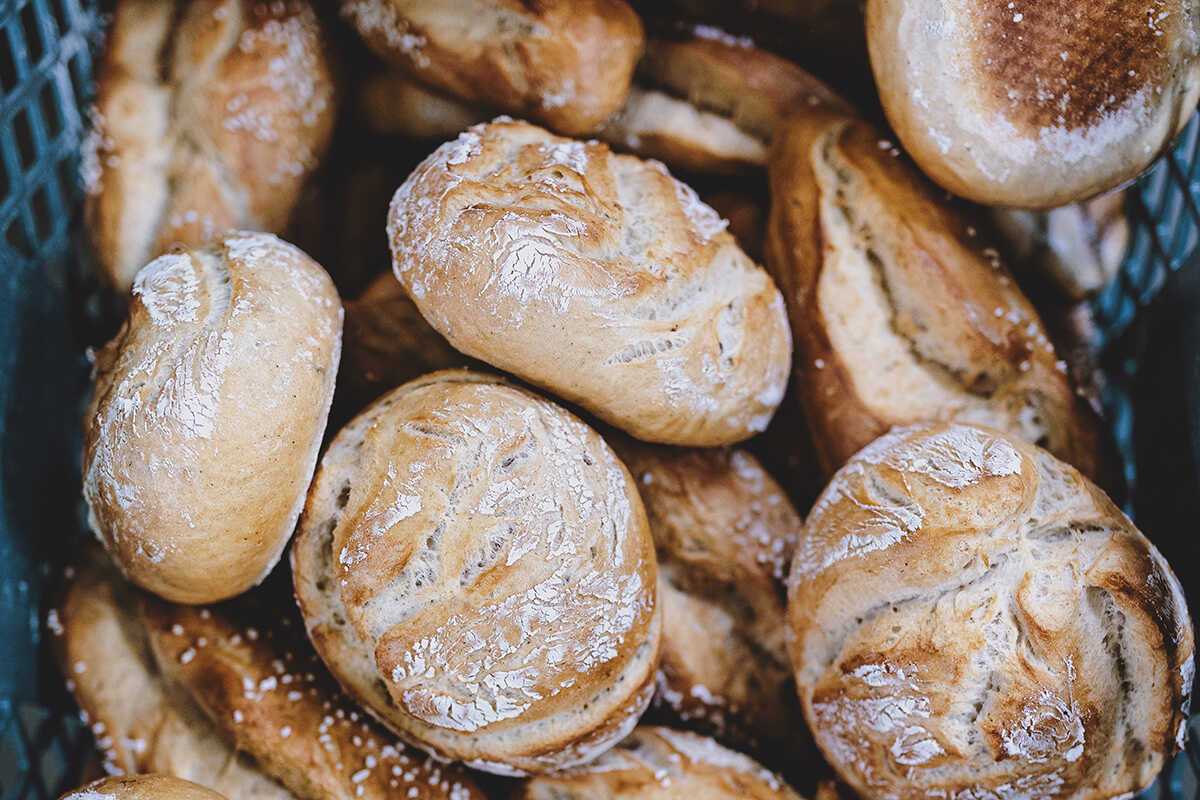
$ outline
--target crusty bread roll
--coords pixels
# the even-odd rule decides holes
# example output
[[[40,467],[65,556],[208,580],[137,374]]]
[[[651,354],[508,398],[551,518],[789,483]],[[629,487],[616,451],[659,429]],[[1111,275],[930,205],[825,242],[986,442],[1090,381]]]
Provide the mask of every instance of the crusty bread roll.
[[[334,438],[318,470],[292,552],[296,595],[315,648],[347,692],[401,736],[433,754],[503,775],[542,772],[586,761],[611,746],[631,729],[651,698],[662,621],[655,604],[656,562],[643,507],[627,471],[596,433],[562,409],[530,393],[480,373],[447,370],[411,382],[381,397]]]
[[[239,756],[232,743],[223,738],[182,688],[159,671],[149,647],[139,607],[140,593],[121,578],[114,566],[99,551],[84,555],[79,565],[72,568],[61,602],[47,614],[52,649],[80,710],[80,717],[93,733],[104,760],[103,769],[112,775],[159,772],[194,781],[235,800],[293,800],[293,795],[262,774],[246,757]]]
[[[393,197],[388,224],[395,271],[427,320],[458,349],[551,391],[641,439],[678,444],[717,445],[742,440],[765,428],[785,391],[791,344],[782,300],[770,278],[737,247],[722,220],[659,164],[611,153],[605,145],[563,139],[526,123],[500,120],[471,129],[434,151],[400,188]]]
[[[804,745],[812,746],[802,726],[784,638],[785,594],[783,582],[803,522],[783,492],[752,455],[741,449],[686,450],[618,442],[615,446],[633,476],[645,505],[659,565],[659,600],[664,620],[656,702],[674,716],[730,745],[768,757],[806,755]]]
[[[255,759],[261,770],[280,781],[299,797],[314,800],[380,800],[397,797],[433,800],[481,800],[485,796],[464,771],[434,763],[424,754],[408,749],[364,715],[336,687],[310,646],[289,594],[261,589],[209,610],[147,600],[144,613],[150,642],[161,670],[191,694],[222,734]]]
[[[145,266],[134,282],[129,315],[120,333],[96,355],[94,394],[86,416],[83,474],[90,526],[129,577],[144,588],[177,602],[202,603],[234,596],[261,580],[276,562],[295,525],[316,460],[332,396],[340,349],[342,309],[327,273],[301,251],[268,234],[231,232],[210,248],[168,253]]]
[[[1192,0],[1156,0],[1146,3],[1104,0],[1081,4],[1072,0],[981,2],[974,0],[867,0],[867,32],[871,61],[885,111],[905,148],[926,173],[948,190],[983,204],[1049,209],[1098,194],[1131,179],[1148,166],[1191,116],[1200,95],[1200,9]]]
[[[780,777],[743,755],[720,746],[711,739],[693,733],[662,727],[640,726],[614,748],[592,763],[561,772],[528,780],[514,793],[514,800],[676,800],[681,797],[702,800],[802,800]]]
[[[370,129],[377,133],[394,134],[423,139],[443,140],[453,137],[466,128],[490,119],[495,114],[489,108],[456,99],[426,87],[398,70],[388,70],[366,77],[359,90],[360,112]]]
[[[1096,486],[1045,451],[998,431],[959,424],[934,423],[899,428],[866,447],[835,475],[810,515],[788,577],[791,653],[805,714],[824,753],[842,777],[865,798],[1010,797],[1108,798],[1133,794],[1150,784],[1168,756],[1182,746],[1194,666],[1193,632],[1179,583],[1160,554]]]
[[[287,221],[305,179],[330,143],[337,99],[322,35],[312,8],[303,0],[269,3],[246,0],[119,0],[98,69],[92,131],[83,147],[83,175],[87,190],[85,220],[101,279],[118,291],[127,291],[141,266],[176,243],[196,247],[234,227],[279,232]]]
[[[345,304],[345,324],[343,354],[338,384],[339,406],[346,396],[356,412],[387,390],[425,374],[442,369],[467,365],[470,359],[455,350],[424,319],[395,276],[389,271],[377,277],[360,297]]]
[[[98,800],[110,796],[116,800],[226,800],[225,796],[206,788],[199,784],[166,775],[148,774],[126,777],[111,776],[89,783],[63,795],[59,800]]]
[[[859,449],[895,425],[933,419],[952,419],[998,427],[1046,447],[1091,475],[1097,474],[1100,448],[1099,424],[1074,394],[1036,312],[1009,277],[995,250],[985,248],[976,232],[866,123],[815,112],[793,117],[776,138],[770,168],[772,206],[767,239],[767,261],[787,298],[796,346],[796,382],[819,457],[828,474]]]
[[[566,134],[583,134],[592,130],[622,105],[645,38],[640,20],[623,0],[541,0],[535,4],[501,0],[342,0],[342,12],[377,54],[420,81],[460,99],[536,120]]]

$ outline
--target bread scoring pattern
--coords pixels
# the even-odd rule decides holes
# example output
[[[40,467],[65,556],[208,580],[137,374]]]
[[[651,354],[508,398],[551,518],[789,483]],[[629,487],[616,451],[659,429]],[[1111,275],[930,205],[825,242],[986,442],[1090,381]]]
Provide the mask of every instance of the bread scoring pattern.
[[[996,431],[951,423],[899,428],[866,448],[838,472],[813,509],[791,567],[789,607],[793,663],[804,709],[818,743],[838,772],[864,796],[877,798],[1042,796],[1101,799],[1144,789],[1183,740],[1194,665],[1192,628],[1179,584],[1158,552],[1093,484],[1046,452]]]

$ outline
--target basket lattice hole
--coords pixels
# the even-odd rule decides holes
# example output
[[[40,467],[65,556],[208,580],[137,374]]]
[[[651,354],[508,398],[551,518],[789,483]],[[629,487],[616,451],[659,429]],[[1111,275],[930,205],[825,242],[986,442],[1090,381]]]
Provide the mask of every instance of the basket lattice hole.
[[[6,94],[12,90],[18,83],[18,77],[16,63],[10,37],[0,28],[0,89]]]
[[[32,250],[30,240],[22,222],[19,216],[10,223],[5,233],[5,243],[19,253],[27,255],[31,255]]]
[[[63,129],[63,122],[56,90],[53,81],[47,81],[38,94],[39,106],[46,134],[52,138],[57,136]]]
[[[26,170],[30,169],[34,163],[36,155],[36,150],[27,110],[21,110],[14,116],[13,124],[20,166]]]
[[[70,31],[71,27],[69,13],[67,6],[71,5],[71,0],[54,0],[48,4],[58,32]]]
[[[7,168],[4,159],[0,157],[0,200],[7,199],[10,195],[12,188]]]
[[[62,159],[56,165],[56,174],[60,197],[72,197],[79,184],[76,163],[73,159]]]
[[[26,46],[28,62],[32,64],[38,62],[44,53],[45,49],[37,19],[37,8],[31,4],[22,9],[19,16]]]
[[[31,209],[34,222],[36,238],[40,241],[45,240],[52,230],[53,226],[53,219],[51,213],[51,207],[47,196],[48,192],[46,186],[41,186],[33,194],[31,200]]]

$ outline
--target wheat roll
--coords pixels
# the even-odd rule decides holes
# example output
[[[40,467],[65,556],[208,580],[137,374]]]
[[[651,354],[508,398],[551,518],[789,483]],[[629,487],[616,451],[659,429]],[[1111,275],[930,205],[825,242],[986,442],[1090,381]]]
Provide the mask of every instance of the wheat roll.
[[[861,121],[816,111],[790,118],[776,137],[769,172],[772,202],[766,242],[767,260],[787,299],[796,347],[796,386],[820,461],[828,474],[891,427],[927,420],[954,420],[999,428],[1043,446],[1093,476],[1104,470],[1098,421],[1073,390],[1037,313],[1012,280],[995,249],[905,161],[895,146]]]
[[[85,421],[83,478],[91,528],[131,580],[166,599],[191,604],[233,597],[261,580],[276,562],[296,523],[315,464],[333,392],[341,344],[342,308],[329,276],[303,252],[269,234],[231,232],[210,248],[169,252],[148,264],[135,278],[127,320],[118,335],[96,354],[94,394]]]
[[[325,39],[313,8],[304,0],[266,3],[247,0],[118,0],[97,70],[96,99],[90,113],[92,129],[82,145],[82,177],[87,190],[84,221],[101,281],[125,293],[143,264],[178,243],[192,248],[212,241],[231,228],[277,231],[282,231],[299,199],[304,181],[321,160],[331,140],[338,99]]]
[[[1106,798],[1131,795],[1146,787],[1184,740],[1194,668],[1193,631],[1179,583],[1157,550],[1094,484],[1046,451],[998,431],[951,422],[899,428],[866,447],[835,475],[809,516],[788,578],[791,653],[802,704],[817,742],[843,779],[864,798],[1003,797]]]
[[[196,783],[166,775],[156,774],[146,774],[127,777],[112,776],[94,781],[63,795],[59,800],[98,800],[109,797],[119,800],[226,800],[225,796]]]
[[[612,153],[602,144],[560,138],[527,123],[501,120],[471,129],[434,151],[394,194],[388,224],[394,270],[426,319],[457,349],[547,389],[641,439],[676,444],[715,445],[740,441],[765,428],[785,391],[791,345],[782,298],[769,277],[740,250],[720,218],[658,163]]]
[[[802,800],[781,778],[741,753],[724,748],[711,739],[689,732],[662,727],[640,726],[617,746],[592,763],[550,775],[531,779],[514,792],[513,800],[671,800],[682,797],[698,800]]]
[[[318,469],[293,551],[295,589],[308,631],[319,654],[348,693],[403,738],[437,756],[503,775],[542,772],[586,761],[611,746],[631,729],[651,698],[661,625],[655,599],[656,563],[643,507],[627,471],[596,433],[553,403],[479,372],[444,371],[412,381],[381,397],[336,436]]]
[[[1027,208],[1052,208],[1090,197],[1129,181],[1149,165],[1190,118],[1200,96],[1200,6],[1191,0],[1100,0],[1083,4],[1069,0],[994,2],[977,0],[867,0],[867,33],[871,60],[884,110],[906,149],[925,172],[946,189],[980,203]]]
[[[341,12],[376,54],[420,82],[476,106],[490,107],[539,121],[566,134],[587,134],[622,105],[645,40],[640,19],[623,0],[540,0],[536,4],[504,0],[341,0]]]

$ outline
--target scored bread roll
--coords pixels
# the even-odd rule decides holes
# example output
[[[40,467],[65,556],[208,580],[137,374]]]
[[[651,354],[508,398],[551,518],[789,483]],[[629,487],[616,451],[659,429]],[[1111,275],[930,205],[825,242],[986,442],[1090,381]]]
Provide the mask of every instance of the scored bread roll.
[[[615,446],[634,478],[646,509],[659,565],[659,600],[664,618],[656,702],[679,720],[690,721],[723,742],[765,756],[812,757],[811,744],[803,730],[784,638],[785,594],[783,580],[803,523],[781,489],[750,453],[739,449],[678,450],[619,441]]]
[[[161,671],[185,689],[227,739],[254,758],[260,769],[280,781],[299,797],[315,800],[380,800],[397,797],[449,800],[471,800],[485,797],[470,777],[460,770],[434,763],[424,754],[409,750],[362,714],[336,687],[310,646],[290,596],[270,586],[211,609],[176,605],[146,600],[144,612],[150,642]]]
[[[85,221],[101,279],[116,291],[127,291],[138,269],[176,243],[194,248],[235,227],[278,232],[286,225],[305,179],[329,146],[337,100],[326,47],[313,8],[301,0],[267,3],[244,0],[118,0],[98,68],[92,131],[83,144],[83,178],[86,185]]]
[[[623,0],[542,0],[534,4],[495,0],[454,0],[445,3],[422,0],[341,0],[342,13],[377,54],[418,81],[465,101],[532,118],[566,134],[583,134],[593,130],[623,103],[636,61],[641,54],[644,36],[640,20]]]
[[[755,800],[801,800],[800,796],[778,776],[742,754],[726,749],[707,737],[663,727],[639,726],[625,739],[594,762],[550,775],[529,779],[514,794],[514,800],[672,800],[683,797],[699,800],[729,800],[748,798]]]
[[[1157,550],[1094,484],[1044,450],[997,431],[950,422],[898,428],[861,451],[835,475],[811,513],[791,567],[788,614],[792,658],[804,711],[818,743],[837,772],[865,799],[961,796],[1106,798],[1129,795],[1145,788],[1184,740],[1194,665],[1192,626],[1178,581]]]
[[[437,92],[394,70],[388,70],[366,77],[359,91],[360,111],[370,129],[380,134],[397,134],[414,138],[442,140],[452,137],[468,127],[489,120],[494,114],[476,104],[471,104]]]
[[[348,693],[403,738],[437,756],[503,775],[542,772],[592,759],[626,734],[650,701],[662,622],[655,603],[655,558],[642,504],[626,470],[596,433],[561,408],[497,378],[468,371],[444,371],[412,381],[381,397],[335,437],[317,472],[292,553],[296,595],[311,638],[319,654]]]
[[[1065,0],[980,3],[975,0],[868,0],[867,5],[868,45],[881,99],[888,118],[908,152],[927,174],[948,190],[982,204],[1049,209],[1093,196],[1131,179],[1151,163],[1189,119],[1200,97],[1200,8],[1190,0],[1156,0],[1144,3],[1107,0],[1085,4]]]
[[[1041,445],[1093,476],[1102,469],[1098,423],[1073,390],[1036,313],[1003,267],[995,250],[985,248],[974,230],[903,160],[898,151],[863,122],[815,111],[791,118],[775,139],[770,170],[772,204],[766,245],[767,260],[788,301],[796,349],[796,384],[820,460],[828,475],[854,453],[893,426],[929,419],[950,419],[994,426]]]
[[[225,796],[206,788],[199,784],[166,775],[147,774],[127,777],[112,776],[94,781],[62,795],[61,800],[98,800],[109,796],[117,800],[226,800]]]
[[[394,194],[388,224],[395,271],[425,318],[459,350],[558,394],[639,438],[673,444],[717,445],[740,441],[765,428],[784,393],[790,357],[790,338],[781,296],[768,276],[738,248],[722,220],[659,164],[612,153],[603,144],[562,139],[527,123],[500,120],[471,129],[437,149]]]
[[[327,273],[301,251],[268,234],[232,232],[208,248],[168,253],[145,266],[134,282],[128,318],[118,335],[96,354],[94,394],[86,416],[83,465],[84,494],[89,510],[89,525],[131,580],[151,591],[177,602],[202,603],[234,596],[260,581],[275,564],[295,525],[316,460],[332,396],[341,343],[342,309]]]
[[[95,737],[105,771],[113,775],[158,772],[197,782],[234,800],[291,800],[294,796],[263,774],[222,736],[180,686],[160,672],[151,651],[139,609],[141,593],[124,581],[108,559],[93,550],[71,569],[61,602],[48,612],[47,627],[51,646],[68,687],[80,708],[80,717]]]

